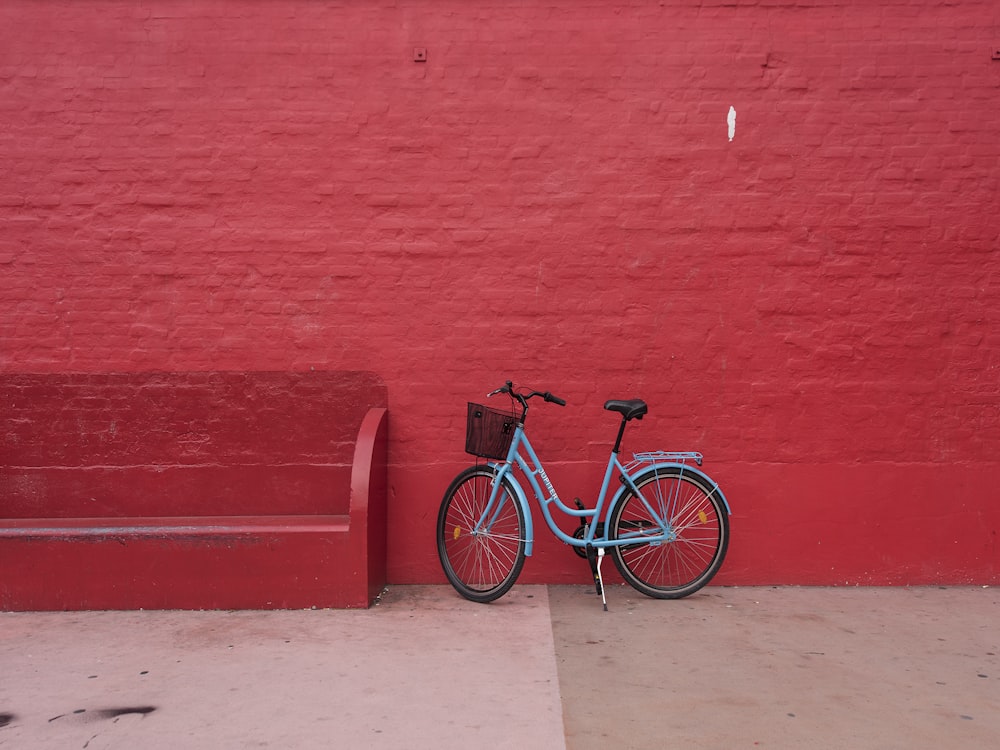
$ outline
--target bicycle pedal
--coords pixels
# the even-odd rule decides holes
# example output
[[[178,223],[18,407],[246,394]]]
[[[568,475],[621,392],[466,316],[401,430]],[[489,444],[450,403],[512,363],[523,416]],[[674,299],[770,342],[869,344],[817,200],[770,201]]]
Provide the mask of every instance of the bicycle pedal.
[[[584,539],[589,526],[584,522],[582,522],[574,531],[573,536],[577,539]],[[575,554],[584,559],[588,558],[585,548],[582,546],[573,545],[572,549]]]

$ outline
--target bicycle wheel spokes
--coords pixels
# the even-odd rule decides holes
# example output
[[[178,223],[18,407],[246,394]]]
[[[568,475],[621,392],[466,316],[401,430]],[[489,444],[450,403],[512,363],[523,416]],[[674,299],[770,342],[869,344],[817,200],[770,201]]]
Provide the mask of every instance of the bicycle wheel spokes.
[[[475,467],[458,476],[444,497],[438,521],[438,550],[444,571],[452,584],[463,596],[475,601],[490,601],[506,593],[516,580],[524,561],[524,523],[522,509],[506,484],[502,485],[493,505],[486,514],[495,473],[488,467]]]
[[[617,566],[625,579],[639,591],[658,598],[678,598],[692,593],[708,582],[722,564],[728,542],[728,517],[715,493],[696,477],[671,468],[648,472],[637,483],[642,497],[629,493],[612,513],[611,539],[636,538],[636,543],[612,548]],[[666,540],[642,541],[636,537],[661,536],[666,533]]]

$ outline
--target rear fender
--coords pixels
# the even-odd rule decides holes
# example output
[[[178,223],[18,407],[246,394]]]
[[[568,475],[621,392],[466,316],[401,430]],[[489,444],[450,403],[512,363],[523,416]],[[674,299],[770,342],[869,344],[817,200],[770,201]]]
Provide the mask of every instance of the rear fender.
[[[727,499],[718,484],[702,471],[696,467],[686,463],[670,462],[663,462],[650,465],[645,465],[639,470],[629,475],[634,484],[638,484],[649,476],[655,476],[668,470],[672,472],[678,472],[683,475],[696,476],[709,490],[709,495],[716,495],[721,501],[728,515],[732,515],[731,508]],[[609,523],[614,509],[630,490],[630,486],[624,482],[615,494],[610,504],[606,519]]]

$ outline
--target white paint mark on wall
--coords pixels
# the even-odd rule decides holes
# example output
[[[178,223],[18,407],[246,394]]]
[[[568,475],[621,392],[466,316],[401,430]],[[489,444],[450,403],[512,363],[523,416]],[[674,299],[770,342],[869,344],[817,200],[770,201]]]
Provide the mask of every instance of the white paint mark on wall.
[[[734,139],[736,122],[736,110],[732,105],[729,109],[727,118],[728,130],[728,138],[731,143]]]

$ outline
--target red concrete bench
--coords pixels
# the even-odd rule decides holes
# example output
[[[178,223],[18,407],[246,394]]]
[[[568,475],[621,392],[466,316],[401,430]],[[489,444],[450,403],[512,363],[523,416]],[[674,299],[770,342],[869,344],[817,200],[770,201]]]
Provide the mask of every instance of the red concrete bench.
[[[367,607],[384,586],[387,483],[386,387],[375,375],[363,372],[183,373],[0,375],[0,610],[301,608],[302,607]]]

